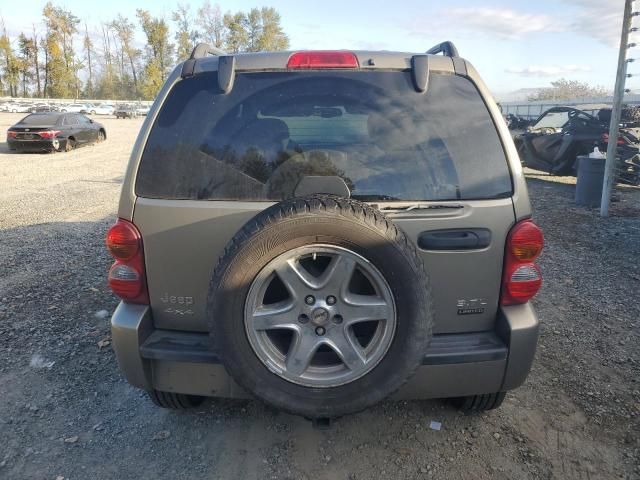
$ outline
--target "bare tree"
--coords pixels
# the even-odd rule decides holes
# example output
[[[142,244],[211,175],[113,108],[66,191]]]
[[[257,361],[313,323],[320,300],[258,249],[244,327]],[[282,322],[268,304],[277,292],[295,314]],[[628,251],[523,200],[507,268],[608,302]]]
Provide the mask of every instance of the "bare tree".
[[[193,24],[189,6],[187,5],[178,4],[176,9],[172,14],[172,19],[178,28],[175,34],[176,44],[176,54],[179,61],[187,59],[198,40],[199,36],[199,32],[191,28],[192,24]]]
[[[88,97],[93,97],[94,84],[93,73],[93,67],[92,56],[94,48],[93,43],[89,35],[88,28],[85,21],[85,34],[83,44],[85,51],[85,57],[88,73],[88,78],[86,88],[86,93]]]
[[[222,13],[218,4],[212,5],[209,0],[205,0],[201,7],[197,10],[197,18],[196,23],[200,28],[203,39],[210,44],[218,48],[224,47],[225,29],[226,31]]]
[[[138,93],[138,83],[137,64],[141,54],[140,50],[136,49],[134,45],[135,25],[125,17],[119,14],[110,24],[117,34],[121,44],[122,51],[127,58],[133,80],[134,88],[134,93]]]

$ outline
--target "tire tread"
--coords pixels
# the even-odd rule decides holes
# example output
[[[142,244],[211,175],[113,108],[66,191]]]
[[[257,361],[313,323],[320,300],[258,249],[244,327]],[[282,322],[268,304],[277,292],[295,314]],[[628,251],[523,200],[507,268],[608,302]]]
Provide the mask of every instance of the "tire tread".
[[[414,242],[410,241],[406,234],[400,229],[381,212],[367,204],[353,199],[323,194],[318,194],[303,198],[295,198],[283,201],[261,212],[243,226],[227,244],[218,261],[218,266],[228,264],[237,254],[247,240],[256,233],[278,221],[291,217],[308,214],[318,211],[333,214],[347,218],[367,227],[383,231],[389,242],[398,244],[410,258],[417,274],[425,281],[425,292],[431,292],[431,282]],[[208,308],[211,313],[214,308],[214,293],[225,277],[227,270],[216,267],[211,278],[209,289]],[[424,312],[425,319],[426,337],[431,340],[434,314],[433,301],[425,302],[428,310]],[[386,396],[391,396],[409,381],[421,364],[417,363],[405,377],[403,382]],[[213,349],[219,353],[220,349],[216,343],[214,316],[209,314],[209,328],[212,335]],[[277,407],[282,410],[295,415],[300,414],[294,410],[279,406]],[[366,407],[350,412],[355,414]],[[242,385],[242,379],[235,380]]]
[[[205,397],[171,392],[165,392],[156,390],[147,391],[148,396],[155,405],[159,407],[174,410],[185,410],[190,409],[199,405],[204,401]]]

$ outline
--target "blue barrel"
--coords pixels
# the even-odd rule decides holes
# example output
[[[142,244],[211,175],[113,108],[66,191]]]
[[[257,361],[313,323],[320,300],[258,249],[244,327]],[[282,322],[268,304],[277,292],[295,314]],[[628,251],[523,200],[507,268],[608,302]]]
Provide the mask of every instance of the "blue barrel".
[[[587,156],[577,156],[578,163],[577,180],[575,194],[575,201],[577,205],[591,207],[595,207],[600,205],[603,187],[606,158],[591,158]]]

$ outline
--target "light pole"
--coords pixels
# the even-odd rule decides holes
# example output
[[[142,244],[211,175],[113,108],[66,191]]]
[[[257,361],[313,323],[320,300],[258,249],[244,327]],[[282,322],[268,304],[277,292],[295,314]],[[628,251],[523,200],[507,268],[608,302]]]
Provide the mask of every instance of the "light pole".
[[[600,213],[602,217],[608,217],[611,192],[615,178],[615,171],[617,151],[617,142],[621,115],[622,103],[625,91],[625,82],[627,75],[627,65],[634,59],[627,59],[627,51],[632,45],[628,42],[632,18],[640,12],[632,12],[632,4],[634,0],[625,0],[624,14],[622,28],[617,71],[609,133],[602,193]]]

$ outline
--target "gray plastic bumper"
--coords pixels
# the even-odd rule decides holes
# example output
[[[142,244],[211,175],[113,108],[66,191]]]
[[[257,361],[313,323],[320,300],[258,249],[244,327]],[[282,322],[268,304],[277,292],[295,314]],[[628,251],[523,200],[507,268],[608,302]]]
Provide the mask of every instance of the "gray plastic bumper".
[[[435,335],[420,367],[414,376],[393,398],[400,399],[451,397],[509,390],[523,384],[533,361],[538,335],[538,321],[531,304],[503,307],[497,320],[495,331],[457,334]],[[119,365],[128,381],[138,388],[202,395],[229,397],[246,397],[247,395],[227,374],[215,353],[210,350],[208,334],[202,333],[154,329],[149,307],[121,303],[112,316],[112,339]]]
[[[111,318],[112,344],[120,367],[129,383],[136,387],[148,390],[152,389],[151,370],[150,363],[141,357],[140,347],[153,331],[153,325],[149,306],[127,304],[121,301]]]

